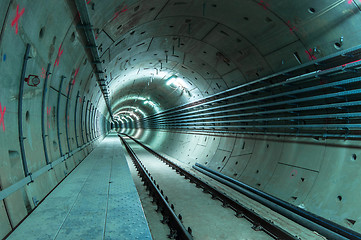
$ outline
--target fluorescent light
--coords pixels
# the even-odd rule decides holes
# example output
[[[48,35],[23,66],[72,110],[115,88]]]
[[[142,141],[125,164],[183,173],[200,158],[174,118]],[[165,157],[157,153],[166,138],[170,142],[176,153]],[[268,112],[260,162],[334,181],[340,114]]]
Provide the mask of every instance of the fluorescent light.
[[[155,103],[149,100],[147,100],[143,102],[145,103],[143,104],[147,104],[152,106],[153,108],[155,105]]]
[[[166,85],[168,85],[168,86],[175,82],[177,80],[177,76],[174,75],[172,76],[171,77],[167,79],[167,81]]]
[[[176,85],[178,87],[184,87],[185,85],[185,81],[184,83],[183,79],[179,78],[178,77],[174,83],[174,85]]]

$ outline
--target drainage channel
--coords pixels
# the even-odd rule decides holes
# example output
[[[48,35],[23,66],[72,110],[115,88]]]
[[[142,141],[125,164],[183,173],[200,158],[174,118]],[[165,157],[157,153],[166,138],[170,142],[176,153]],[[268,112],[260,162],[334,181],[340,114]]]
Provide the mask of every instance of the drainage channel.
[[[134,141],[126,141],[123,137],[119,135],[132,159],[137,158],[139,163],[133,161],[135,165],[141,165],[149,177],[149,180],[144,180],[144,175],[139,170],[139,166],[137,169],[154,199],[154,192],[159,192],[173,211],[170,215],[178,217],[179,222],[182,220],[189,225],[188,232],[192,233],[194,239],[300,239],[259,215],[254,211],[244,206],[224,193],[211,186],[204,181],[190,173],[130,136],[123,135]],[[178,237],[178,230],[175,230],[174,226],[170,226],[171,234],[167,237],[178,239],[188,239]],[[132,142],[134,147],[140,146],[145,149],[143,151],[137,150],[138,158],[130,145]],[[172,218],[166,214],[163,216],[163,220]],[[151,185],[157,189],[150,189]],[[156,201],[157,205],[160,206],[160,202]],[[164,173],[162,178],[160,172]],[[160,165],[164,166],[160,170]],[[183,225],[182,229],[187,229]],[[153,183],[149,185],[149,181]],[[168,194],[169,198],[165,195]]]

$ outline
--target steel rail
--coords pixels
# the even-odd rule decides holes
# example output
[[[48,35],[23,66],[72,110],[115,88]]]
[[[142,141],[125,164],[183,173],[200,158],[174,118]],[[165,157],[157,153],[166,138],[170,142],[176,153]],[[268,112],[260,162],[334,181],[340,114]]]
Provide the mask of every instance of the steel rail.
[[[174,207],[170,206],[167,200],[167,197],[164,197],[162,193],[159,189],[155,182],[137,156],[133,150],[129,145],[124,139],[124,138],[119,135],[119,136],[123,143],[128,153],[136,167],[142,179],[152,195],[156,200],[158,205],[162,209],[161,212],[164,217],[162,222],[168,224],[171,230],[169,238],[173,238],[181,240],[192,240],[191,232],[190,228],[186,229],[179,218],[174,211]]]
[[[361,235],[358,233],[326,219],[322,217],[317,215],[295,206],[287,202],[259,190],[225,175],[219,172],[213,170],[198,163],[192,167],[193,168],[222,183],[261,203],[283,215],[291,219],[296,221],[297,223],[306,227],[313,231],[316,231],[329,239],[361,239]],[[298,219],[292,219],[295,217],[290,212],[294,213],[302,217],[302,218]],[[301,219],[306,218],[308,221]],[[273,203],[277,205],[273,205]]]
[[[292,235],[286,231],[267,220],[262,217],[253,211],[245,207],[235,200],[211,186],[199,178],[195,176],[153,150],[130,136],[122,133],[122,135],[127,136],[146,150],[164,162],[178,173],[188,179],[199,187],[203,188],[204,192],[211,194],[213,198],[218,199],[222,202],[224,207],[228,207],[235,211],[237,217],[244,217],[253,224],[253,229],[258,230],[262,230],[268,234],[272,237],[276,239],[298,239],[297,237]]]

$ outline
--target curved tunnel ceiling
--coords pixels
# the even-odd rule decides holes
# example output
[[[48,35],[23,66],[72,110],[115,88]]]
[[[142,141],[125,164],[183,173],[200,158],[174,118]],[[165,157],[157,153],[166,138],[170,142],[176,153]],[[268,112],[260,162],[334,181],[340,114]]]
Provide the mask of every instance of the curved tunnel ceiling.
[[[21,193],[15,191],[2,195],[1,201],[11,210],[0,232],[0,237],[7,234],[36,206],[30,201],[34,195],[40,200],[89,154],[99,140],[110,132],[112,118],[121,123],[127,132],[160,151],[191,165],[199,162],[310,211],[350,228],[360,229],[359,212],[354,209],[360,196],[358,177],[360,168],[359,163],[360,115],[359,79],[360,67],[360,51],[354,56],[342,55],[330,69],[327,64],[319,68],[319,59],[360,45],[361,2],[357,0],[312,1],[256,0],[197,0],[108,1],[94,0],[58,1],[40,0],[35,4],[25,0],[3,0],[0,4],[1,33],[0,90],[0,194],[22,180]],[[288,79],[286,70],[302,65],[302,70],[291,76],[295,84],[284,84]],[[37,86],[23,80],[32,75],[40,78]],[[31,173],[37,173],[37,179],[28,186]],[[283,78],[265,78],[280,71]],[[206,103],[201,99],[221,93]],[[348,126],[353,127],[354,138],[350,139]],[[150,124],[138,128],[139,119]],[[49,171],[55,161],[60,170]],[[178,125],[189,131],[173,131]],[[238,132],[229,131],[230,121]],[[153,128],[153,120],[163,126]],[[330,177],[337,185],[329,187]],[[310,78],[302,78],[304,73],[310,73]],[[302,98],[319,97],[317,101]],[[79,11],[79,2],[83,7],[84,12]],[[85,18],[91,25],[82,24]],[[291,174],[299,172],[297,179]],[[263,87],[271,90],[265,93]],[[229,95],[229,101],[222,101]],[[299,104],[297,97],[304,101]]]
[[[348,4],[344,1],[317,1],[288,2],[280,1],[226,1],[221,3],[217,1],[153,1],[145,2],[133,1],[110,3],[105,6],[94,1],[88,4],[89,12],[95,29],[98,47],[112,94],[110,99],[114,113],[127,104],[144,108],[142,101],[117,104],[120,99],[130,95],[135,95],[156,102],[159,107],[159,111],[207,96],[238,85],[330,54],[352,46],[356,43],[360,33],[348,30],[353,23],[357,24],[360,19],[357,3]],[[184,87],[168,87],[165,80],[175,74],[184,80]],[[145,109],[146,114],[151,114],[151,109]],[[343,38],[342,46],[337,46]]]

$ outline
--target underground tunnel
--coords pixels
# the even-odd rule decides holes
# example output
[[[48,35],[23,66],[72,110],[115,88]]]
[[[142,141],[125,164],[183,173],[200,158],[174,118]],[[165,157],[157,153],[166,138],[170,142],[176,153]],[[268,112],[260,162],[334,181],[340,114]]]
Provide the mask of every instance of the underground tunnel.
[[[0,5],[0,145],[0,238],[5,239],[194,239],[198,240],[217,239],[361,239],[361,122],[361,29],[361,0],[286,1],[282,0],[121,0],[117,1],[85,0],[36,0],[1,0]]]

